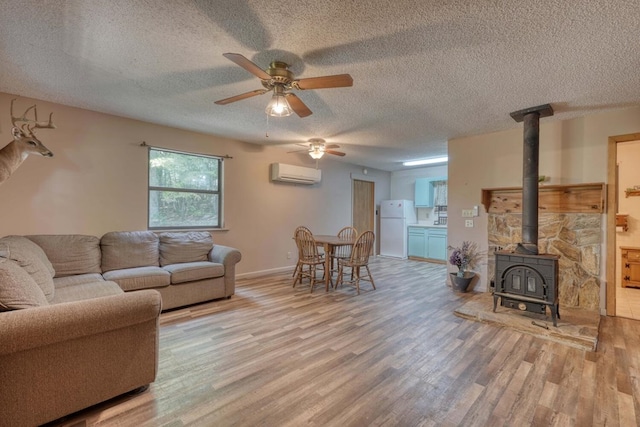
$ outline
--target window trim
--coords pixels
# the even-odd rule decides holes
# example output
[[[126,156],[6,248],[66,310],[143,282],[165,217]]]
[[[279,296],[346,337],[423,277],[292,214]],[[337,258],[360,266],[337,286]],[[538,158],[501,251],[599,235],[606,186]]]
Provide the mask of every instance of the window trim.
[[[163,148],[147,145],[147,215],[147,229],[154,231],[185,230],[220,230],[224,229],[223,201],[224,187],[224,157],[214,155],[190,152]],[[206,194],[214,194],[218,195],[218,225],[194,226],[179,226],[159,227],[150,225],[151,197],[150,198],[151,191],[167,191]],[[167,187],[156,187],[150,185],[151,155],[151,150],[167,152],[188,156],[201,157],[218,160],[218,190],[214,191],[197,189],[190,189]]]

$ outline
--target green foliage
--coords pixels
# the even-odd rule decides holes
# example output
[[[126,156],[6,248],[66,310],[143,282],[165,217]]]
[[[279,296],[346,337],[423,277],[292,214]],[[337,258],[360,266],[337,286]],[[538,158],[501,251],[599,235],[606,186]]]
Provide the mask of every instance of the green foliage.
[[[200,226],[219,227],[219,182],[220,160],[215,158],[151,149],[149,165],[149,226],[162,228]]]
[[[217,191],[219,183],[218,178],[219,166],[219,160],[215,158],[192,155],[156,150],[150,150],[149,183],[151,187],[177,188],[186,189]]]

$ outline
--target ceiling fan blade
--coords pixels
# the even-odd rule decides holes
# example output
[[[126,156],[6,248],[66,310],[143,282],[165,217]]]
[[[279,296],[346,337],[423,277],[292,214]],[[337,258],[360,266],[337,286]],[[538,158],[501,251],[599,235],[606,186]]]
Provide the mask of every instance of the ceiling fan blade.
[[[260,90],[255,90],[221,100],[215,101],[215,104],[220,105],[224,105],[241,100],[255,96],[263,94],[270,91],[269,89],[258,89]]]
[[[293,153],[306,152],[310,151],[307,149],[303,149],[305,150],[297,150],[289,151],[286,153]]]
[[[353,85],[353,78],[348,74],[341,74],[339,75],[335,75],[301,79],[293,82],[293,86],[301,90],[342,87],[349,87]]]
[[[290,106],[299,117],[303,118],[308,116],[312,114],[311,110],[303,103],[301,99],[296,96],[296,95],[291,93],[287,93],[286,98]]]
[[[263,80],[270,80],[271,76],[258,66],[247,58],[240,54],[234,53],[224,53],[223,56],[230,60],[259,78]]]
[[[334,155],[341,156],[345,156],[346,154],[346,153],[333,150],[325,150],[325,152]]]
[[[337,144],[325,144],[325,149],[328,149],[339,148],[341,147]]]

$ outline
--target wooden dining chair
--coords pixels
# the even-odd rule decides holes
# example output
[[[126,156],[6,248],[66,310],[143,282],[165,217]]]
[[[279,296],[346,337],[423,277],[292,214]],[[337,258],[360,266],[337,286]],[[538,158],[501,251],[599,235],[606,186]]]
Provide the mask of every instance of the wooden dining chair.
[[[347,259],[351,256],[352,245],[345,245],[343,246],[336,246],[333,253],[330,254],[331,258],[331,271],[338,271],[334,269],[334,267],[336,262],[341,259]],[[347,240],[354,240],[358,235],[357,231],[354,227],[350,226],[346,226],[339,231],[337,235],[340,239]]]
[[[338,259],[338,277],[336,283],[336,288],[345,282],[356,287],[357,294],[360,294],[360,281],[369,281],[375,291],[375,284],[368,265],[369,261],[369,257],[372,250],[375,239],[375,234],[371,231],[364,231],[357,239],[352,249],[349,259]],[[345,281],[345,268],[351,269],[351,278]],[[362,268],[366,269],[366,276],[361,276]]]
[[[295,229],[293,238],[296,243],[298,247],[298,260],[295,267],[292,277],[296,277],[296,276],[301,265],[300,260],[302,258],[300,250],[300,248],[297,244],[297,240],[296,240],[297,236],[300,231],[305,230],[311,233],[310,229],[304,226],[299,226]]]
[[[324,274],[319,279],[317,273],[319,269],[324,273],[324,257],[318,251],[318,247],[312,233],[307,229],[300,229],[296,234],[296,244],[298,247],[299,257],[298,261],[299,265],[295,279],[293,283],[293,288],[298,283],[302,283],[302,279],[306,277],[310,280],[310,292],[312,292],[316,282],[324,283]],[[308,271],[305,271],[305,267],[308,267]]]

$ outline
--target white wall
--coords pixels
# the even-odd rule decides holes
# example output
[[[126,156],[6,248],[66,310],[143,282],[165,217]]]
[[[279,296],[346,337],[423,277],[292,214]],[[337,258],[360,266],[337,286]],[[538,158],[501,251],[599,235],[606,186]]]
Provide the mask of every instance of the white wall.
[[[448,182],[449,196],[448,241],[450,245],[458,245],[465,240],[476,241],[483,250],[487,249],[487,216],[481,204],[481,189],[522,185],[522,155],[523,137],[522,122],[517,127],[511,130],[450,140],[448,146],[449,157]],[[566,121],[540,119],[540,174],[550,176],[550,184],[586,183],[607,182],[607,149],[608,137],[640,132],[640,107],[591,115]],[[481,205],[480,216],[475,219],[474,228],[465,228],[461,210],[470,208],[474,205]],[[606,219],[603,214],[602,276],[602,284],[606,283]],[[489,280],[485,264],[479,271],[481,277],[479,290],[485,289]],[[605,307],[605,286],[601,286],[601,307]]]
[[[55,154],[53,158],[30,156],[10,178],[0,186],[0,236],[11,234],[59,234],[74,233],[100,236],[110,230],[145,230],[147,225],[147,150],[139,145],[143,141],[150,145],[196,153],[233,156],[224,162],[224,215],[226,231],[215,231],[215,243],[237,247],[244,255],[237,272],[247,274],[292,266],[295,261],[295,245],[291,237],[296,225],[306,225],[319,234],[330,234],[351,223],[351,174],[360,175],[362,167],[337,161],[328,156],[321,160],[322,183],[312,186],[275,183],[269,181],[269,164],[278,162],[315,167],[315,162],[306,155],[289,154],[281,147],[262,146],[133,120],[31,99],[18,97],[15,110],[19,111],[36,102],[41,117],[54,113],[55,130],[44,129],[38,132],[39,139]],[[375,181],[375,202],[390,198],[390,173],[369,168],[366,179]],[[12,141],[9,106],[14,95],[0,93],[0,116],[0,141]],[[292,259],[286,259],[287,252],[292,252]]]

